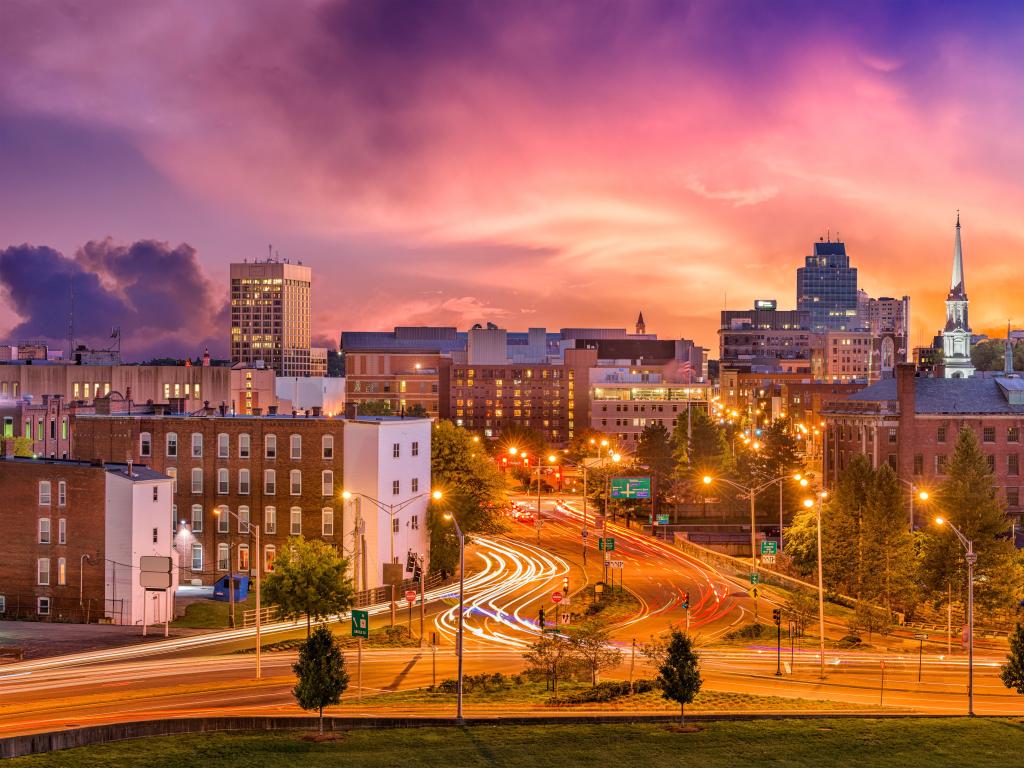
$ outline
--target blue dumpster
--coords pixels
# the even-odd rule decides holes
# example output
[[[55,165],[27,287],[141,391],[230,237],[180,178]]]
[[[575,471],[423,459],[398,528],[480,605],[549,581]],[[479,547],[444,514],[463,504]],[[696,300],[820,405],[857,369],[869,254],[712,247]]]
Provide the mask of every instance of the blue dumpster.
[[[250,576],[245,575],[235,574],[233,578],[234,582],[234,601],[239,602],[246,600],[248,593]],[[226,575],[215,582],[214,588],[213,599],[219,601],[226,602],[230,602],[229,583],[229,576]]]

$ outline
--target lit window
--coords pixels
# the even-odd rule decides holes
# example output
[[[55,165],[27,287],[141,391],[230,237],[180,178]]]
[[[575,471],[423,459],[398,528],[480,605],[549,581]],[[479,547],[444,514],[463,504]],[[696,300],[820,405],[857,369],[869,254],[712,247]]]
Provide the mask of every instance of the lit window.
[[[273,572],[273,567],[276,556],[276,547],[273,545],[267,544],[264,549],[264,572]]]

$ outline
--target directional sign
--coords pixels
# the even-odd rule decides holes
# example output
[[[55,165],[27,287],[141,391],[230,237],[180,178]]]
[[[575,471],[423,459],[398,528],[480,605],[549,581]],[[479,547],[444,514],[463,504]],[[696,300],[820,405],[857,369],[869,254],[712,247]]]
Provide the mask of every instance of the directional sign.
[[[624,565],[624,561],[620,560],[606,560],[605,563],[608,567],[613,568],[622,569]]]
[[[407,601],[411,603],[415,602],[416,594],[415,590],[410,589],[405,592],[405,596]]]
[[[752,586],[748,591],[749,596],[756,601],[759,597],[760,591],[757,586]]]
[[[914,635],[914,639],[921,641],[927,640],[929,638],[929,634],[919,633]]]
[[[776,555],[772,554],[764,554],[761,559],[763,564],[770,565],[774,565],[776,562]]]
[[[351,636],[354,637],[368,638],[368,610],[353,609],[351,612]]]
[[[658,513],[656,517],[655,523],[659,525],[668,525],[670,521],[670,516],[666,513]]]
[[[777,541],[763,540],[760,545],[762,555],[777,555],[778,544]]]
[[[598,541],[599,541],[599,550],[608,551],[615,551],[615,539],[610,537],[600,537]]]
[[[613,477],[611,480],[611,498],[620,499],[651,499],[651,481],[650,477]]]
[[[751,585],[759,585],[760,576],[758,572],[752,572],[749,577]]]
[[[556,604],[560,603],[563,599],[563,593],[560,591],[554,591],[551,596],[551,601]]]

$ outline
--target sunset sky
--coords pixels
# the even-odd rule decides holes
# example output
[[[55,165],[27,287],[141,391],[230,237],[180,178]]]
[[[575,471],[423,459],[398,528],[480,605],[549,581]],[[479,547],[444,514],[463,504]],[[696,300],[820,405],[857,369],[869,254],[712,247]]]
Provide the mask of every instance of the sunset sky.
[[[913,344],[927,341],[942,323],[957,209],[961,210],[967,287],[975,332],[1003,333],[1007,319],[1023,328],[1024,179],[1024,14],[1017,3],[721,2],[425,0],[135,2],[6,0],[0,25],[0,337],[65,336],[70,275],[75,277],[78,335],[97,344],[121,324],[128,355],[226,353],[226,264],[275,251],[314,268],[314,332],[320,338],[402,324],[469,324],[490,320],[507,327],[630,326],[641,308],[653,333],[694,338],[717,352],[717,311],[774,296],[785,309],[795,304],[795,271],[817,237],[839,233],[870,295],[911,295]]]

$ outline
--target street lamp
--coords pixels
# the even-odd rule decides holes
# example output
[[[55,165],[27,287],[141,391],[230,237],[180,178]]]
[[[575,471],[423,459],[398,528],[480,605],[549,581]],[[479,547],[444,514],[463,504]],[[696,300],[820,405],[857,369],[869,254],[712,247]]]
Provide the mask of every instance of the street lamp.
[[[968,566],[968,653],[969,657],[968,664],[969,673],[968,682],[968,716],[974,716],[973,701],[973,651],[974,647],[973,636],[973,575],[974,567],[978,558],[973,549],[973,541],[965,537],[961,531],[949,521],[941,517],[935,517],[936,525],[948,525],[957,537],[960,543],[966,550],[965,558]]]
[[[458,639],[457,686],[457,724],[463,724],[463,651],[464,629],[464,590],[465,568],[464,554],[465,550],[465,539],[463,531],[452,513],[446,512],[443,519],[451,521],[454,525],[459,544],[460,579],[459,586],[459,617],[457,635]]]
[[[824,612],[823,569],[822,540],[822,507],[823,501],[827,496],[827,492],[822,491],[817,494],[817,508],[816,512],[817,530],[818,592],[819,614],[819,642],[820,678],[825,679],[824,664]],[[809,509],[815,506],[815,501],[811,499],[804,499],[804,506]]]
[[[563,457],[561,461],[565,463],[576,467],[583,470],[583,518],[582,541],[582,555],[584,567],[586,566],[587,560],[587,540],[588,536],[587,523],[587,504],[588,500],[587,489],[587,467],[585,457],[582,462],[576,462]],[[556,455],[552,454],[548,458],[549,463],[555,464],[560,460]],[[592,438],[591,443],[596,442]]]
[[[255,642],[256,678],[261,679],[261,588],[262,554],[260,546],[260,527],[247,520],[245,524],[253,539],[257,557],[255,597]],[[230,519],[228,528],[229,534],[228,560],[229,564],[229,584],[233,627],[234,599],[235,587],[231,562],[230,533]],[[214,510],[214,515],[218,516],[224,511],[233,516],[241,523],[241,518],[227,507],[219,507]],[[250,558],[249,566],[252,571],[252,563]]]
[[[756,536],[756,512],[755,503],[757,494],[774,484],[779,483],[780,539],[780,551],[782,542],[783,498],[783,481],[787,479],[804,480],[800,475],[793,476],[786,474],[755,486],[745,486],[725,478],[714,478],[708,475],[703,476],[702,480],[705,485],[710,485],[717,479],[737,489],[749,499],[750,503],[751,529],[751,556],[755,569],[757,565]]]
[[[928,491],[919,489],[912,481],[901,478],[897,478],[899,482],[906,486],[910,490],[909,504],[910,532],[913,533],[915,525],[915,514],[914,512],[915,498],[922,502],[927,502],[930,497]]]

